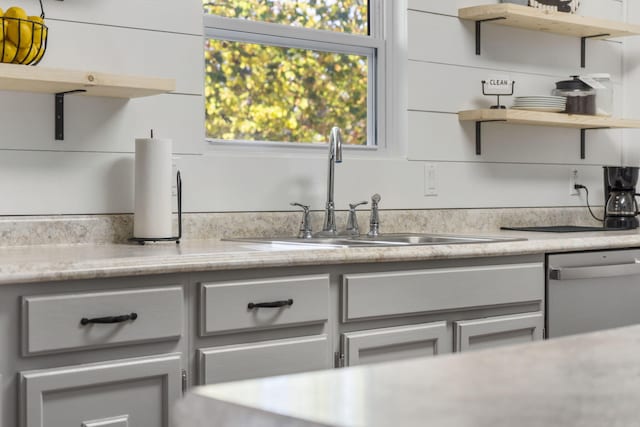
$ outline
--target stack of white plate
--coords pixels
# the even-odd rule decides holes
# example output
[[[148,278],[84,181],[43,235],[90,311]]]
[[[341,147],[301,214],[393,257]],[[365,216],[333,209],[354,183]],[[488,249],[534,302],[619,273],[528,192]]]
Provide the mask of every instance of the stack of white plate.
[[[565,111],[566,105],[566,97],[560,96],[522,96],[520,97],[515,97],[514,100],[513,109],[527,110],[551,112],[560,112]]]

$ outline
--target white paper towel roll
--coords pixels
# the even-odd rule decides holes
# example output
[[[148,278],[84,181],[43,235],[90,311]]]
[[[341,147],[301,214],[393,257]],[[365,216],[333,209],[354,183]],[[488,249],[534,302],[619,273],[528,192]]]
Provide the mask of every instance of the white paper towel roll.
[[[135,140],[135,180],[134,233],[135,238],[163,238],[172,237],[172,197],[171,193],[172,183],[172,143],[171,139],[144,138]]]

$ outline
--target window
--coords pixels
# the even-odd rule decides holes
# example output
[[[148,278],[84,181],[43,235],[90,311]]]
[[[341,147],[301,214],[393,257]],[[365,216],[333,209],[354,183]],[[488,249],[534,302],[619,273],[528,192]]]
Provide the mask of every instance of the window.
[[[380,34],[379,0],[217,0],[202,3],[205,14],[205,119],[206,137],[212,141],[325,143],[331,127],[338,126],[342,129],[344,143],[356,146],[374,146],[381,115],[380,110],[383,43]]]

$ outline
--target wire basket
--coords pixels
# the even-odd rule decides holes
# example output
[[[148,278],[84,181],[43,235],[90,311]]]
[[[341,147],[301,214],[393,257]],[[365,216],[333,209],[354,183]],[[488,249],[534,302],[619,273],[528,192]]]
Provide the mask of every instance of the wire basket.
[[[29,16],[25,19],[20,17],[6,16],[0,17],[0,21],[2,24],[2,39],[0,43],[0,62],[29,65],[35,65],[39,63],[45,53],[47,45],[48,28],[44,23],[45,14],[43,9],[42,0],[39,0],[41,11],[40,16]]]

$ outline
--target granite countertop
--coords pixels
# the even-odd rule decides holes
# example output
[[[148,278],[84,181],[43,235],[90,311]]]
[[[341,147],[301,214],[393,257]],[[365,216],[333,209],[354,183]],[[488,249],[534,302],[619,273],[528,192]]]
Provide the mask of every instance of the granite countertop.
[[[421,426],[430,425],[442,427],[485,426],[639,426],[638,401],[640,397],[640,366],[637,355],[640,350],[640,325],[497,349],[316,372],[206,386],[194,389],[177,407],[176,419],[178,427],[221,426],[300,427],[335,426],[346,427]]]
[[[143,245],[131,244],[18,246],[0,248],[0,284],[8,284],[60,280],[85,279],[125,276],[255,268],[379,262],[417,261],[442,259],[520,255],[602,249],[640,247],[640,230],[627,231],[566,233],[531,233],[511,231],[503,231],[490,234],[499,237],[524,237],[529,240],[489,243],[392,247],[340,248],[294,245],[274,245],[214,240],[187,240],[178,245],[174,243],[160,243]]]

